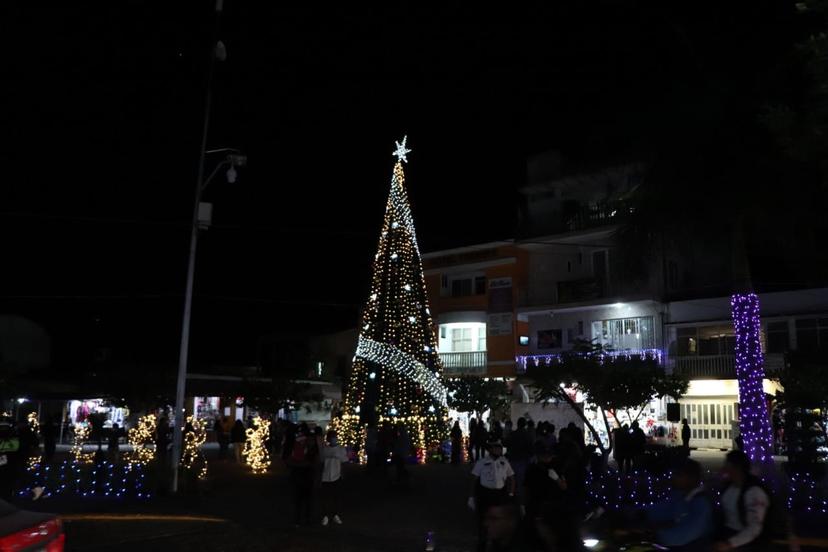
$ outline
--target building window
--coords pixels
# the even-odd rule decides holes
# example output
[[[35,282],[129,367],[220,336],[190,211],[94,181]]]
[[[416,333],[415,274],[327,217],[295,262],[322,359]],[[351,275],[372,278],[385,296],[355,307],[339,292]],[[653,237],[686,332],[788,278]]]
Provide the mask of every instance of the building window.
[[[550,329],[548,330],[542,330],[537,332],[537,345],[538,349],[556,349],[562,347],[562,329]]]
[[[735,338],[733,327],[730,325],[708,326],[684,328],[677,328],[677,354],[681,356],[694,355],[707,356],[730,355],[734,354]]]
[[[444,288],[448,288],[452,297],[462,297],[474,295],[484,295],[486,292],[486,277],[481,275],[477,276],[466,275],[448,279]]]
[[[441,353],[470,352],[486,351],[486,323],[450,323],[440,325],[438,348]]]
[[[632,350],[649,349],[654,347],[654,330],[652,317],[631,318],[596,321],[592,322],[592,340],[606,349],[617,350]]]
[[[780,321],[778,322],[768,322],[766,333],[766,353],[783,353],[787,351],[789,347],[789,338],[788,321]]]
[[[486,293],[486,280],[485,276],[479,276],[474,279],[475,291],[475,295],[482,295]]]
[[[814,351],[824,347],[828,347],[828,318],[812,319],[800,319],[796,320],[797,349],[803,351]]]
[[[472,294],[472,279],[457,279],[451,281],[451,297],[459,297],[468,296]]]

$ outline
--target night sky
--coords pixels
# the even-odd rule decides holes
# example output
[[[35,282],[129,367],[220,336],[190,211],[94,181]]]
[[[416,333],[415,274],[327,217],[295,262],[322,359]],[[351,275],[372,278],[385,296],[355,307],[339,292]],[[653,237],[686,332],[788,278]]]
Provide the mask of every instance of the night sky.
[[[791,8],[785,3],[735,2],[665,6],[663,2],[571,2],[512,9],[506,2],[491,10],[449,2],[433,8],[406,1],[382,8],[226,1],[219,36],[227,46],[228,59],[216,69],[209,147],[239,147],[250,158],[235,184],[214,180],[205,198],[214,202],[214,225],[200,241],[193,325],[193,354],[196,362],[251,362],[258,336],[276,332],[315,333],[353,326],[366,293],[391,173],[393,142],[407,132],[412,150],[406,171],[420,242],[424,251],[513,237],[516,190],[525,180],[526,155],[558,148],[572,170],[623,160],[647,158],[658,144],[680,139],[710,102],[728,105],[753,78],[755,66],[779,51],[787,38],[777,30]],[[87,7],[76,3],[62,8],[3,7],[6,39],[2,87],[3,181],[0,209],[3,233],[3,310],[24,314],[44,324],[65,350],[90,340],[113,346],[124,356],[176,360],[193,190],[195,183],[213,2],[157,2],[135,0]]]

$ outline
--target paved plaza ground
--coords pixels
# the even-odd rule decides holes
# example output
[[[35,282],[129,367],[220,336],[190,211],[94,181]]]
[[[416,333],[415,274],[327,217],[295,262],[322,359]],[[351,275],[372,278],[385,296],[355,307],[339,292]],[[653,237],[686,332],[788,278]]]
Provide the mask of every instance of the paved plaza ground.
[[[427,531],[434,531],[440,551],[455,552],[474,550],[473,517],[465,505],[470,483],[469,466],[430,465],[410,467],[410,486],[405,489],[396,488],[380,474],[371,474],[362,466],[346,465],[343,479],[343,525],[294,527],[287,474],[277,467],[273,473],[255,476],[233,462],[212,460],[210,466],[211,474],[203,492],[196,496],[156,497],[144,502],[58,497],[23,505],[30,509],[59,512],[65,516],[69,550],[86,551],[119,550],[278,551],[293,552],[318,551],[423,551]],[[720,452],[694,451],[694,455],[708,468],[718,468],[724,455]],[[820,539],[828,536],[819,524],[809,521],[804,532],[808,537]],[[807,547],[803,550],[828,549],[828,540],[811,540],[818,547]]]

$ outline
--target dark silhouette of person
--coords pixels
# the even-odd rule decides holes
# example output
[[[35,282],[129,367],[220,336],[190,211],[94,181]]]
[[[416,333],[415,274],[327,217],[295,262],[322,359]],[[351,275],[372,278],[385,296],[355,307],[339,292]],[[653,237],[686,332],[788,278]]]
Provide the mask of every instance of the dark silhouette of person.
[[[689,455],[689,446],[691,435],[691,428],[688,423],[688,421],[685,417],[682,421],[681,437],[684,449],[685,449]]]
[[[57,429],[54,419],[51,415],[41,427],[41,434],[43,438],[44,450],[44,463],[50,463],[53,459],[56,451]]]
[[[246,438],[246,432],[244,424],[240,420],[236,420],[231,431],[231,440],[233,444],[235,458],[237,463],[242,463],[242,451]]]
[[[631,424],[630,457],[636,468],[640,468],[643,461],[643,456],[646,444],[646,436],[636,420]]]
[[[462,440],[463,434],[460,426],[459,421],[455,421],[450,433],[451,441],[451,464],[456,465],[461,464]]]

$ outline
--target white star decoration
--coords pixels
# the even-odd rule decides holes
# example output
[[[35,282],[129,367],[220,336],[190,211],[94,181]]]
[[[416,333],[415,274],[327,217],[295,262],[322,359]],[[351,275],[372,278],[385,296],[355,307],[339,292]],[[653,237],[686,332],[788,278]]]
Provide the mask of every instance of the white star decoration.
[[[406,154],[412,151],[406,147],[407,134],[401,142],[395,141],[396,149],[392,154],[397,157],[399,161],[407,163],[407,159]]]

